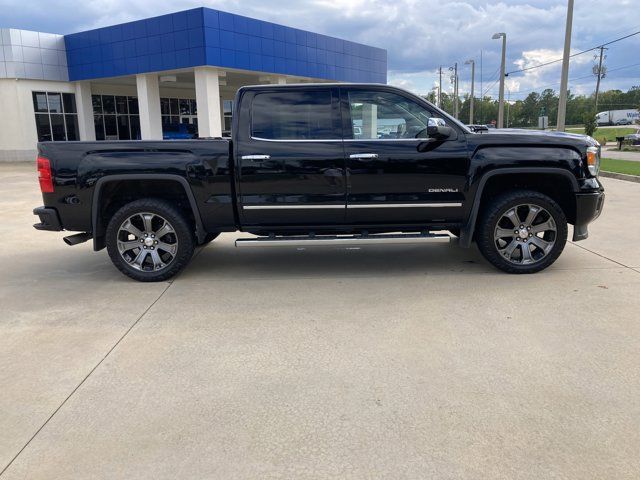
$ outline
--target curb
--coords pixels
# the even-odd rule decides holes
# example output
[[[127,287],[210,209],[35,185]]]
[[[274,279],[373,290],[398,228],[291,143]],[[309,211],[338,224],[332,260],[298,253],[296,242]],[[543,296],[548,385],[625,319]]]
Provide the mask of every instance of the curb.
[[[599,176],[605,177],[637,183],[640,183],[640,176],[618,173],[605,171],[601,171]]]

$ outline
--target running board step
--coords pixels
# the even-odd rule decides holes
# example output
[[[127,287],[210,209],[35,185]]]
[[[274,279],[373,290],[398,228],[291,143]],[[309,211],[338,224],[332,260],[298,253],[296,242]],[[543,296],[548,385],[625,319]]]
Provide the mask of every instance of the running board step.
[[[305,247],[312,246],[362,246],[380,244],[407,244],[430,243],[449,243],[451,239],[450,235],[442,234],[374,234],[372,235],[302,236],[293,236],[245,238],[238,239],[234,242],[236,247],[264,247],[287,246]]]

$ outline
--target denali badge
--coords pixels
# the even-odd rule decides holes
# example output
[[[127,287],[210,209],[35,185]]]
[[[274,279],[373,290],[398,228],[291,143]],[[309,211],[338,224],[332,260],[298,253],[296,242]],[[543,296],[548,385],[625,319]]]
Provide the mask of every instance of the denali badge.
[[[429,188],[428,191],[430,193],[457,193],[459,190],[456,188]]]

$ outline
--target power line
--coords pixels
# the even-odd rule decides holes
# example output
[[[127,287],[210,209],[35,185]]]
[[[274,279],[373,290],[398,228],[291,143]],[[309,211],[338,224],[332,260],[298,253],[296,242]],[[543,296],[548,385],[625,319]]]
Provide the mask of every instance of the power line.
[[[570,58],[580,55],[584,54],[597,49],[620,41],[636,35],[640,34],[640,30],[630,34],[616,39],[602,44],[570,55]],[[504,75],[507,76],[514,73],[518,73],[531,70],[542,67],[557,63],[562,61],[562,59],[556,59],[545,63],[508,72]]]
[[[543,90],[547,88],[559,85],[559,82],[543,86],[533,89],[521,92],[512,92],[512,95],[520,95],[538,91]],[[640,63],[633,64],[616,67],[611,69],[608,69],[608,73],[634,67],[636,66],[640,66]],[[575,81],[587,78],[591,78],[592,74],[583,76],[569,79],[570,82],[575,82]]]

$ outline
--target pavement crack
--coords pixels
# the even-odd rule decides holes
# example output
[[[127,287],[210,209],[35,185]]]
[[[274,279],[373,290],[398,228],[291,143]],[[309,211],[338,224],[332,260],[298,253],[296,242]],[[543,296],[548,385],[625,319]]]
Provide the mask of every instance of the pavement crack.
[[[140,321],[163,296],[174,283],[169,281],[166,286],[159,295],[135,320],[126,330],[99,361],[69,394],[21,448],[0,472],[0,477],[4,474],[13,463],[52,419],[97,369],[127,336]]]
[[[586,251],[596,255],[611,262],[630,270],[634,272],[635,273],[640,273],[638,270],[634,269],[634,267],[629,266],[617,261],[604,255],[589,249],[583,246],[579,245],[575,242],[569,242],[573,245]]]

